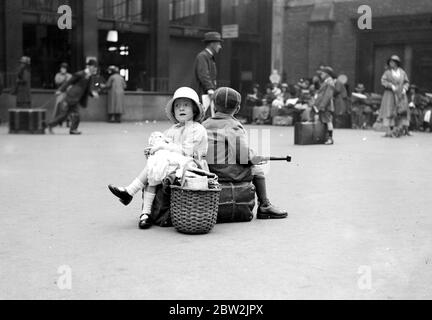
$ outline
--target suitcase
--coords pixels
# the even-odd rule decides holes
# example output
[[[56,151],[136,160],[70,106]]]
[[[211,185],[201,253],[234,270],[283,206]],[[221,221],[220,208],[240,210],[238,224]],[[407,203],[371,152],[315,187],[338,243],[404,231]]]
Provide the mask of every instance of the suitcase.
[[[296,123],[294,133],[294,144],[298,145],[325,144],[327,134],[326,125],[320,122],[305,122],[301,123]]]
[[[44,124],[46,117],[46,109],[9,109],[9,133],[12,134],[26,133],[33,134],[45,134]]]
[[[293,123],[293,117],[291,116],[284,116],[276,115],[278,116],[274,116],[272,120],[272,124],[278,126],[291,126]]]
[[[339,115],[336,115],[335,118],[335,128],[347,128],[351,129],[351,118],[350,114],[343,114]]]
[[[255,188],[252,182],[242,182],[238,183],[220,182],[221,191],[220,195],[218,212],[217,223],[244,222],[250,222],[253,218],[253,211],[255,204]]]
[[[270,115],[270,108],[267,106],[255,106],[253,109],[252,118],[257,121],[261,123],[265,122],[269,117]]]

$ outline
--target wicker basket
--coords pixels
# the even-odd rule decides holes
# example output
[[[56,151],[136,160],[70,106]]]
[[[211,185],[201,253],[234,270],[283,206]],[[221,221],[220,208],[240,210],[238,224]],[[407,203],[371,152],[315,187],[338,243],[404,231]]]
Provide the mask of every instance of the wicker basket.
[[[219,200],[221,189],[198,189],[198,190],[185,187],[185,183],[186,169],[181,180],[181,186],[172,185],[171,190],[170,209],[172,224],[179,232],[189,234],[205,234],[211,231],[216,223],[217,219]]]

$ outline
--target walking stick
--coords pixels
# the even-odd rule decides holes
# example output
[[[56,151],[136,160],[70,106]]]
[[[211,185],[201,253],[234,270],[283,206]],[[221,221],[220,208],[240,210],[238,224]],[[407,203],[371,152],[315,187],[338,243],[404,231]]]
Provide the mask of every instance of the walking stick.
[[[262,160],[264,161],[282,161],[291,162],[292,158],[292,157],[288,155],[284,157],[273,157],[275,156],[266,157]]]
[[[44,107],[48,106],[48,104],[52,102],[55,97],[56,99],[56,96],[49,98],[43,105],[39,107],[41,109],[46,108]]]
[[[287,156],[285,157],[270,157],[270,159],[268,160],[273,161],[284,161],[291,162],[292,158],[291,156]]]
[[[51,102],[54,98],[55,100],[55,102],[52,114],[52,119],[54,119],[56,117],[58,109],[58,105],[59,105],[63,98],[59,101],[56,100],[62,95],[55,95],[49,99],[48,102]]]

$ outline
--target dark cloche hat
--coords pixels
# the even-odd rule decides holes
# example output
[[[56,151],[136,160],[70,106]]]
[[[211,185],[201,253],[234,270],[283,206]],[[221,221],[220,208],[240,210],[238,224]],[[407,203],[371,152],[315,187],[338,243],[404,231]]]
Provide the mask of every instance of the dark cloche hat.
[[[318,71],[327,73],[327,74],[333,78],[337,78],[337,76],[333,69],[329,66],[320,66],[319,70]]]
[[[360,83],[359,82],[355,88],[356,91],[360,91],[361,92],[365,91],[365,87],[364,84]]]
[[[97,60],[93,59],[89,59],[86,64],[87,66],[91,66],[98,67],[98,63]]]

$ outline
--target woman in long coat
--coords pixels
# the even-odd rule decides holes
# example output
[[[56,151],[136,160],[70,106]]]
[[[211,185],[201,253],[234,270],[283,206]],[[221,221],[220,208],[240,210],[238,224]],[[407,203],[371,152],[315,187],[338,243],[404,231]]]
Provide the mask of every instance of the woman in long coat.
[[[107,71],[111,74],[105,86],[106,89],[108,89],[108,121],[121,123],[121,117],[124,112],[124,92],[126,87],[126,83],[123,77],[119,73],[118,67],[114,66],[110,66]]]
[[[408,111],[406,112],[407,116],[404,116],[402,111],[407,108],[407,97],[406,93],[409,86],[409,81],[406,72],[400,67],[401,61],[399,57],[394,54],[387,62],[388,68],[384,73],[381,79],[381,82],[385,90],[384,91],[379,112],[379,117],[383,120],[383,124],[386,129],[385,137],[392,137],[397,134],[393,130],[396,125],[397,116],[399,112],[399,121],[403,122],[402,117],[408,117]]]
[[[55,76],[54,80],[55,84],[55,86],[58,90],[61,86],[72,78],[72,73],[71,75],[68,71],[68,64],[63,62],[60,66],[60,70],[59,71]],[[61,110],[59,110],[59,107],[61,103],[64,99],[66,95],[65,93],[62,93],[58,95],[57,94],[55,104],[53,109],[52,118],[54,119],[60,114]],[[70,127],[70,120],[71,119],[67,118],[67,127]],[[62,126],[62,123],[60,123],[60,126]]]
[[[23,56],[20,60],[20,65],[18,70],[16,82],[15,87],[12,92],[12,94],[16,95],[16,108],[31,108],[31,84],[30,61],[30,57]]]

